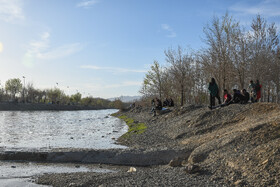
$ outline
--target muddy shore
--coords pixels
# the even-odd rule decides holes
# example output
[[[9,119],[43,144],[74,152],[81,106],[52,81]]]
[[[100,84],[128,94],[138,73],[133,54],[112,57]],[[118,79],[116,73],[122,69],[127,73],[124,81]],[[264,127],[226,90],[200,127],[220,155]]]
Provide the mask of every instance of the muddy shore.
[[[47,174],[37,178],[37,183],[58,186],[280,186],[280,151],[279,147],[280,139],[280,108],[278,104],[264,103],[241,105],[237,104],[222,108],[211,110],[204,106],[187,106],[175,108],[171,108],[169,112],[153,117],[149,112],[149,108],[140,108],[118,113],[117,116],[126,116],[130,119],[133,119],[133,124],[144,123],[147,127],[144,132],[136,130],[130,132],[130,134],[119,138],[118,143],[129,146],[130,149],[141,150],[174,150],[183,149],[186,151],[184,155],[175,156],[169,164],[142,167],[133,165],[121,167],[118,172],[102,174],[96,173],[54,174]],[[130,167],[135,167],[137,172],[127,172]]]

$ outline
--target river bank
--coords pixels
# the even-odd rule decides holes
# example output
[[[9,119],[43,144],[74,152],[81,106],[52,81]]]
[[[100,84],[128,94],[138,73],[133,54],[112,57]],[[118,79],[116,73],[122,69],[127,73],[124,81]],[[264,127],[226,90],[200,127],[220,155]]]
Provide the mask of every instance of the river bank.
[[[214,110],[210,110],[204,106],[187,106],[175,108],[171,108],[169,112],[153,117],[149,108],[138,108],[116,114],[118,117],[123,116],[133,119],[133,123],[144,123],[147,127],[144,131],[140,133],[136,130],[130,131],[130,135],[125,135],[118,139],[118,143],[128,146],[132,149],[142,151],[145,157],[145,150],[155,150],[153,151],[182,149],[185,151],[184,155],[176,155],[169,164],[158,165],[145,167],[131,165],[114,173],[99,174],[95,173],[55,174],[47,174],[39,177],[36,181],[40,184],[46,184],[56,186],[172,186],[280,186],[280,151],[279,147],[280,139],[280,108],[278,104],[264,103],[254,103],[256,104],[238,105],[240,104],[232,105]],[[136,172],[126,172],[133,166],[136,168]]]
[[[46,110],[55,111],[66,111],[85,110],[95,110],[108,109],[112,109],[110,108],[98,106],[91,106],[73,105],[67,105],[53,104],[35,103],[0,103],[0,111],[48,111]]]

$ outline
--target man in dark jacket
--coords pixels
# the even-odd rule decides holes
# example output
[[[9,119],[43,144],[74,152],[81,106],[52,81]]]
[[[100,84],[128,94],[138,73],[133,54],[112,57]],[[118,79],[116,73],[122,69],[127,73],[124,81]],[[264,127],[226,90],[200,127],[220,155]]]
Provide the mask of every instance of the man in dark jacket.
[[[233,96],[232,103],[240,103],[243,99],[244,101],[243,96],[240,92],[239,90],[235,89],[233,89]]]
[[[215,98],[217,98],[220,105],[221,103],[220,97],[219,95],[219,91],[218,87],[214,78],[212,78],[210,83],[209,84],[208,89],[210,93],[210,106],[208,106],[212,109],[215,105]]]
[[[250,94],[245,90],[247,89],[243,89],[242,92],[242,97],[243,95],[241,102],[241,104],[245,104],[248,103],[248,102],[250,98]]]

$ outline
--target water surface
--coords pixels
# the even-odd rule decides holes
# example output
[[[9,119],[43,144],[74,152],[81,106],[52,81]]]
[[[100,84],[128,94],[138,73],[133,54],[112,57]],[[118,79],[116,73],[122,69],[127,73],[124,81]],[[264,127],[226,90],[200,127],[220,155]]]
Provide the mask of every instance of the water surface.
[[[7,150],[12,149],[41,149],[64,148],[82,148],[99,149],[120,148],[124,148],[124,146],[114,144],[116,139],[127,131],[127,127],[123,121],[117,118],[110,116],[110,114],[115,112],[118,110],[98,110],[90,111],[11,111],[0,111],[0,147],[1,147]]]

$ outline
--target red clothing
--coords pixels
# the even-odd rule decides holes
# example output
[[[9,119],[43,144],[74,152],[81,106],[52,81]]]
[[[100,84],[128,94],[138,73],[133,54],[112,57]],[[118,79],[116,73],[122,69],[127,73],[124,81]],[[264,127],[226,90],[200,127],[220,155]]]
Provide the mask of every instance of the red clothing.
[[[229,103],[230,102],[232,98],[230,94],[228,93],[224,95],[224,101],[225,103]]]
[[[260,87],[259,91],[257,91],[257,96],[256,100],[259,100],[261,97],[261,91],[262,85],[259,85]]]

